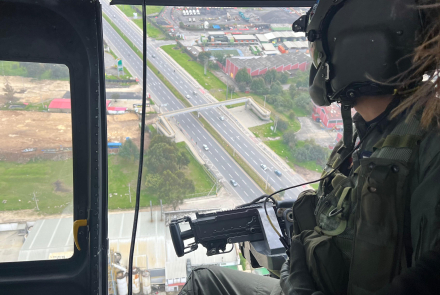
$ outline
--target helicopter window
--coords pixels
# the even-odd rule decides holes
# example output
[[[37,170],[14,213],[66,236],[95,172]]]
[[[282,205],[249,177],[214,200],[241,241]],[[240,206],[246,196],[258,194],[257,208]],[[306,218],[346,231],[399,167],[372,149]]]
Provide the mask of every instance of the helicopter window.
[[[0,61],[0,189],[0,262],[26,261],[70,258],[73,254],[74,241],[72,232],[73,190],[72,137],[69,70],[66,65],[56,64],[12,61]]]

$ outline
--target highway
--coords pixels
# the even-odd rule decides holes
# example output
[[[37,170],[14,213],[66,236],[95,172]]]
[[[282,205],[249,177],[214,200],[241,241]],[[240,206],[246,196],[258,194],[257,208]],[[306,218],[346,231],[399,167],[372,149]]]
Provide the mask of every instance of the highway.
[[[231,188],[230,191],[235,192],[244,202],[248,202],[263,194],[261,190],[226,152],[220,146],[201,125],[199,121],[190,114],[183,114],[175,116],[181,127],[200,148],[202,144],[208,144],[209,151],[202,150],[212,163],[215,165],[226,181],[225,185]],[[115,53],[126,61],[125,65],[132,74],[137,76],[142,82],[142,64],[141,60],[107,22],[103,18],[103,25],[105,38]],[[183,104],[177,99],[173,95],[169,90],[157,77],[151,70],[147,68],[148,89],[156,103],[167,104],[169,105],[163,108],[167,110],[175,110],[184,108]],[[238,183],[238,187],[232,187],[229,179],[233,179]]]
[[[200,111],[204,116],[212,125],[235,149],[275,190],[300,183],[305,182],[299,175],[284,171],[268,158],[262,151],[229,120],[221,121],[218,117],[223,116],[218,109],[211,109]],[[168,63],[157,50],[157,44],[153,41],[149,40],[147,46],[148,58],[161,72],[182,94],[191,96],[190,101],[194,106],[209,103],[202,94],[204,93],[205,89],[198,89]],[[142,37],[139,29],[118,9],[103,2],[103,12],[107,14],[126,36],[130,39],[137,48],[142,49]],[[178,99],[173,96],[168,90],[156,77],[152,80],[149,75],[148,86],[153,94],[154,93],[161,99],[162,103],[168,104],[163,110],[168,111],[183,107]],[[180,115],[175,118],[199,144],[213,144],[213,140],[206,137],[199,136],[198,131],[193,129],[198,125],[187,122],[186,115]],[[134,70],[134,75],[141,76],[142,68],[142,61],[132,52],[126,61],[126,65],[130,70]],[[304,189],[302,187],[286,192],[285,198],[295,198]],[[215,157],[212,161],[219,171],[223,170],[222,166],[219,160],[222,157]],[[227,170],[229,171],[224,177],[228,179],[235,174],[235,168],[231,170],[232,166]],[[234,178],[240,186],[244,186],[248,185],[248,181]],[[281,178],[275,174],[274,169],[283,172]],[[261,168],[261,164],[265,165],[269,168],[265,171]],[[241,196],[245,199],[246,195],[244,192]],[[119,48],[120,44],[113,44]],[[119,38],[121,43],[123,43],[122,38]],[[133,66],[127,66],[127,62]],[[105,31],[103,35],[107,35]]]

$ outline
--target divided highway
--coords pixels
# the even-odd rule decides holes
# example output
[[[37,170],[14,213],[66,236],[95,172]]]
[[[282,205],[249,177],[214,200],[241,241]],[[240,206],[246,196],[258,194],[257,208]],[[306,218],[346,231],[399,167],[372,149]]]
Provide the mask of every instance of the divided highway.
[[[232,188],[244,202],[248,202],[263,194],[262,191],[236,163],[219,145],[201,125],[199,121],[190,114],[183,114],[175,116],[180,125],[199,146],[203,144],[208,145],[209,150],[204,153],[216,167],[228,183],[224,184],[230,186],[229,179],[234,179],[239,185]],[[118,55],[126,61],[125,65],[133,75],[137,75],[142,82],[142,61],[108,23],[103,18],[103,26],[105,39],[116,53]],[[147,73],[149,89],[156,101],[158,100],[163,104],[168,104],[167,110],[176,110],[185,108],[183,105],[155,75],[151,70],[147,68]]]
[[[250,139],[237,129],[235,125],[227,120],[223,121],[219,119],[223,114],[217,109],[209,109],[201,111],[204,116],[212,125],[247,161],[275,190],[300,183],[305,182],[299,175],[284,171],[268,158]],[[202,94],[206,90],[196,88],[184,77],[169,64],[157,50],[155,42],[148,41],[147,48],[148,59],[153,63],[182,94],[191,96],[190,102],[195,106],[209,103],[205,99]],[[137,48],[142,49],[142,37],[139,30],[133,26],[135,26],[120,10],[105,3],[102,4],[103,10],[121,30],[133,43]],[[151,74],[149,77],[148,86],[154,94],[161,99],[162,103],[166,103],[168,106],[161,108],[166,111],[179,109],[183,107],[178,99],[174,97],[162,83],[156,78],[150,80]],[[194,126],[187,121],[187,115],[180,115],[175,118],[194,139],[199,144],[206,144],[211,145],[214,140],[205,136],[205,138],[200,136]],[[129,70],[134,70],[135,75],[139,77],[142,70],[142,61],[133,53],[127,53],[128,55]],[[286,192],[285,198],[295,198],[304,189],[301,187]],[[219,158],[213,158],[212,162],[220,172],[224,170],[221,165]],[[248,185],[248,181],[234,178],[240,186],[244,186]],[[228,173],[224,175],[226,179],[230,179],[230,176],[234,176],[236,170],[231,170],[232,173]],[[278,176],[273,172],[276,170],[283,172],[282,177]],[[261,164],[267,165],[267,170],[261,169]],[[246,199],[246,195],[243,191],[242,198]],[[113,44],[119,48],[121,44]],[[105,28],[104,33],[107,37],[107,31]],[[121,37],[120,42],[124,43]],[[118,34],[112,30],[114,34]]]

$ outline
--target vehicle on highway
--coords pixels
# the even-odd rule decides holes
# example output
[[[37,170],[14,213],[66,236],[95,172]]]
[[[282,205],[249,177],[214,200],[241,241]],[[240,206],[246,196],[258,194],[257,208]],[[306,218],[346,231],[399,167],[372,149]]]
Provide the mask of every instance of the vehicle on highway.
[[[237,187],[238,185],[238,183],[233,179],[231,179],[230,182],[233,187]]]
[[[267,166],[265,164],[261,164],[260,166],[265,172],[267,170]]]
[[[191,99],[191,96],[190,95],[186,95],[187,100],[188,99]]]
[[[224,121],[225,120],[224,116],[220,116],[219,118],[218,116],[219,120]]]
[[[155,54],[152,54],[152,57],[155,58],[156,57]]]
[[[196,95],[197,95],[197,93],[194,89],[193,94]]]
[[[274,172],[277,176],[281,177],[282,175],[282,174],[279,170],[275,170]]]
[[[203,146],[204,150],[208,151],[209,149],[209,147],[205,144],[201,145]]]

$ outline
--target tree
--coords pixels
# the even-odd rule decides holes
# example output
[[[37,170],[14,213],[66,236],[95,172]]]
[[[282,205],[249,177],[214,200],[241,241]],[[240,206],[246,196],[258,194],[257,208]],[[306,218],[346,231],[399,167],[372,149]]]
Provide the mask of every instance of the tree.
[[[199,53],[197,57],[200,62],[203,63],[211,57],[211,55],[210,51],[203,51]]]
[[[67,67],[63,65],[53,64],[52,64],[48,66],[50,66],[52,78],[57,79],[64,79],[69,78],[69,71]]]
[[[293,149],[296,143],[296,136],[294,131],[293,130],[289,130],[285,132],[284,131],[282,138],[284,143],[288,145],[289,147]]]
[[[277,71],[274,69],[270,69],[272,70],[267,71],[264,76],[264,79],[269,86],[271,86],[273,82],[275,82],[277,78]]]
[[[297,70],[294,77],[293,78],[293,84],[298,88],[307,88],[309,85],[309,73],[310,72],[306,71]]]
[[[173,172],[177,171],[177,149],[175,146],[169,145],[163,142],[152,145],[151,144],[146,156],[145,163],[149,173],[162,173],[167,170]]]
[[[247,87],[247,86],[245,82],[242,82],[238,84],[238,87],[241,92],[245,92]]]
[[[280,72],[282,73],[278,73],[278,81],[282,84],[286,84],[288,83],[289,75],[287,72]]]
[[[226,56],[224,54],[217,52],[213,54],[215,55],[214,56],[218,62],[219,62],[224,66],[226,66]]]
[[[6,78],[3,90],[5,94],[4,95],[6,99],[12,102],[19,100],[14,96],[16,92],[12,86],[10,84],[8,79]]]
[[[281,82],[277,81],[271,86],[270,91],[269,93],[273,95],[281,95],[283,92],[283,88],[280,83]]]
[[[178,154],[177,159],[177,163],[179,170],[186,166],[190,163],[190,160],[186,152],[182,151]]]
[[[295,85],[294,84],[290,84],[289,89],[289,93],[291,98],[294,99],[296,97],[297,93],[297,89]]]
[[[267,92],[267,88],[265,84],[264,79],[260,77],[253,79],[250,86],[250,89],[257,94],[262,95],[266,94]]]
[[[288,129],[289,125],[287,121],[280,119],[279,119],[277,123],[277,127],[280,131],[284,131]]]
[[[312,108],[311,98],[310,98],[309,94],[305,92],[301,92],[293,101],[295,106],[307,112],[311,112]]]
[[[240,84],[241,83],[246,83],[246,85],[249,85],[252,81],[252,79],[249,73],[247,68],[242,68],[237,71],[237,73],[235,77],[235,81]]]
[[[119,156],[120,156],[129,160],[131,160],[135,161],[139,159],[139,150],[138,148],[130,138],[127,138],[126,140],[119,149]]]
[[[160,189],[158,192],[158,198],[162,199],[173,207],[173,210],[176,210],[179,205],[183,203],[184,196],[190,193],[194,193],[195,187],[193,181],[188,179],[184,176],[183,172],[179,171],[173,173],[168,170],[166,170],[161,174]]]

